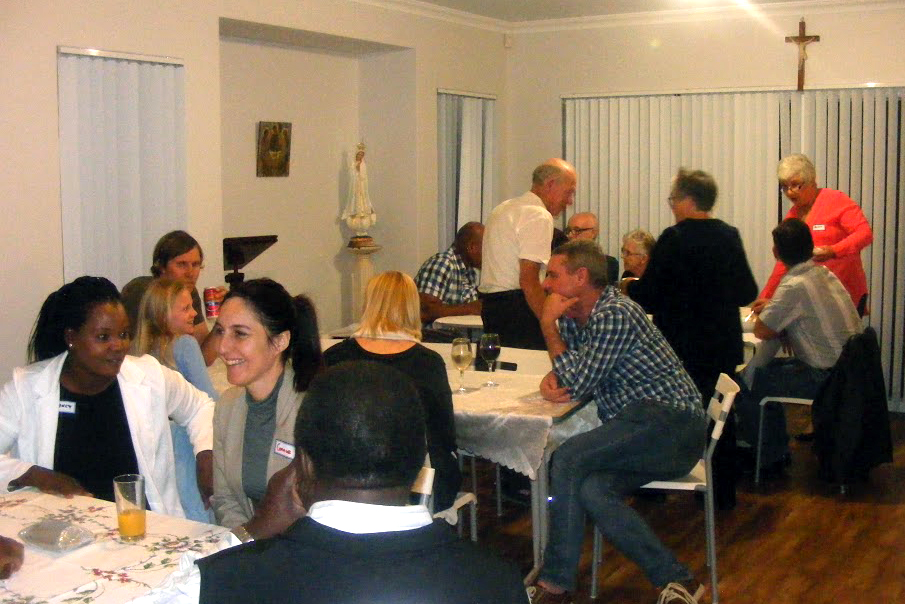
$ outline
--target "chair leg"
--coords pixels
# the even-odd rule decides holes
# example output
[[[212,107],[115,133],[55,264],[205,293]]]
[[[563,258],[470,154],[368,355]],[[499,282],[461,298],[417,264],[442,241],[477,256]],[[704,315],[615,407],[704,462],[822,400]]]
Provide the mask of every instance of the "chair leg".
[[[757,440],[755,462],[755,485],[759,485],[760,481],[760,471],[763,433],[764,411],[765,404],[761,404],[759,411],[758,434]]]
[[[460,539],[463,535],[462,520],[462,512],[460,507],[456,512],[457,516],[457,534]]]
[[[478,539],[477,532],[477,513],[476,509],[477,505],[476,501],[473,501],[470,505],[470,522],[471,541],[477,543]]]
[[[501,472],[499,463],[495,463],[496,491],[496,504],[497,516],[500,517],[502,516],[502,496],[501,491],[502,487],[501,482]]]
[[[598,595],[598,582],[599,566],[601,561],[602,543],[602,538],[599,529],[595,526],[593,530],[592,563],[590,597],[592,599],[596,599]]]
[[[714,511],[714,495],[711,480],[710,486],[705,493],[705,524],[707,556],[707,563],[710,568],[710,577],[712,594],[711,599],[713,604],[719,604],[716,547],[715,514]]]

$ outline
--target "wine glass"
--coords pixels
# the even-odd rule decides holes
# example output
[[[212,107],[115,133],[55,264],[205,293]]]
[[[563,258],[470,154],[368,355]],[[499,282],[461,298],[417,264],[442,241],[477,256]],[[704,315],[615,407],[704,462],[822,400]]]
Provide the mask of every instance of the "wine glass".
[[[453,362],[460,372],[460,387],[454,392],[463,393],[467,392],[464,383],[464,371],[471,363],[474,358],[470,340],[467,338],[457,338],[452,341],[451,356]]]
[[[500,339],[498,334],[490,333],[486,333],[481,336],[478,349],[480,355],[488,365],[490,373],[487,382],[483,385],[486,387],[497,387],[499,384],[493,381],[492,375],[495,370],[497,360],[501,352]]]

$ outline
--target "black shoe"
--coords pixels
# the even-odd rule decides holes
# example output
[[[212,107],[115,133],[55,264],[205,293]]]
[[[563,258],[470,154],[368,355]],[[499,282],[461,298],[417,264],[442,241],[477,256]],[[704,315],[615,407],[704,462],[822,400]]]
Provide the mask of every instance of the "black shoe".
[[[812,430],[811,432],[806,432],[800,433],[795,436],[796,441],[803,442],[811,442],[815,440],[815,434]]]

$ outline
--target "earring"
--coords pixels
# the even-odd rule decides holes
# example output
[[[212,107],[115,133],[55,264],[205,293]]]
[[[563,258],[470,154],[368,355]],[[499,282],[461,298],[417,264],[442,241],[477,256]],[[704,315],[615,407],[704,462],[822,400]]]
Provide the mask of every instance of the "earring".
[[[73,345],[71,342],[69,343],[68,344],[68,348],[71,349],[72,349]]]

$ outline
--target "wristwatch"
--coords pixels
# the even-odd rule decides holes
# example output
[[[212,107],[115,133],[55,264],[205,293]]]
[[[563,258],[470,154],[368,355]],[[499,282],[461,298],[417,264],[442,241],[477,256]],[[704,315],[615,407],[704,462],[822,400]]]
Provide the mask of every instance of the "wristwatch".
[[[254,539],[250,533],[249,533],[244,525],[239,525],[232,529],[233,534],[241,541],[244,543],[254,541]]]

